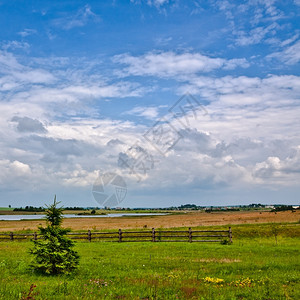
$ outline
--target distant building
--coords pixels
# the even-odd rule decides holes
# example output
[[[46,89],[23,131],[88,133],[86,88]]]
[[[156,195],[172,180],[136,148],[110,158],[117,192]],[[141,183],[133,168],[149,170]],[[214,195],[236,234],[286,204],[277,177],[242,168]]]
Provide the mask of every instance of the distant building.
[[[275,206],[273,205],[266,205],[265,208],[274,209],[275,209]]]

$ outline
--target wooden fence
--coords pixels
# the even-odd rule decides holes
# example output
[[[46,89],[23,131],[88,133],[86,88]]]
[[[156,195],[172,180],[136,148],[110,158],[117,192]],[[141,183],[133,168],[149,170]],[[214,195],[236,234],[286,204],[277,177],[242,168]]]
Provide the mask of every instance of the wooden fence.
[[[73,239],[85,240],[90,242],[93,240],[105,242],[191,242],[209,242],[232,243],[232,234],[231,227],[227,230],[193,230],[190,228],[187,230],[157,230],[153,227],[152,230],[134,231],[124,231],[120,229],[118,231],[104,232],[93,232],[89,230],[86,232],[71,232],[66,235]],[[19,234],[11,232],[9,233],[0,233],[0,241],[9,241],[29,239],[34,240],[43,239],[38,233],[31,233]]]

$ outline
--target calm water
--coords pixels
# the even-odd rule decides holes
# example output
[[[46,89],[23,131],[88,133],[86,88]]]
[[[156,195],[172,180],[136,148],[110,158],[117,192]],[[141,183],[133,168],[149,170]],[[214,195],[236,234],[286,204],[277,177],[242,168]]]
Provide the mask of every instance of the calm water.
[[[161,215],[166,215],[163,213],[110,213],[112,214],[102,215],[84,215],[68,214],[64,214],[65,219],[66,218],[96,218],[116,217],[131,216],[142,216]],[[42,214],[40,215],[36,215],[32,214],[34,215],[0,215],[0,220],[12,220],[16,221],[19,220],[37,219],[42,219],[46,216]]]

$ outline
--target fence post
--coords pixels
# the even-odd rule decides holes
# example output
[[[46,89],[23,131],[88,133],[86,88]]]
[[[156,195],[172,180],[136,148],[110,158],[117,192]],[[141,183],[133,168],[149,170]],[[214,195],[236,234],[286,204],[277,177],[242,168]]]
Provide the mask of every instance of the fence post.
[[[34,240],[37,240],[37,234],[38,233],[34,232]]]
[[[14,232],[10,232],[10,239],[12,242],[14,238],[13,233]]]
[[[152,242],[153,242],[157,241],[154,239],[156,239],[155,234],[155,228],[152,228]]]
[[[88,230],[88,241],[91,242],[92,236],[91,237],[91,232],[92,231]]]
[[[123,230],[119,229],[119,242],[122,242],[122,231]]]
[[[192,231],[190,226],[189,231],[189,241],[191,244],[192,240]]]
[[[230,226],[229,229],[229,242],[232,243],[232,231]]]

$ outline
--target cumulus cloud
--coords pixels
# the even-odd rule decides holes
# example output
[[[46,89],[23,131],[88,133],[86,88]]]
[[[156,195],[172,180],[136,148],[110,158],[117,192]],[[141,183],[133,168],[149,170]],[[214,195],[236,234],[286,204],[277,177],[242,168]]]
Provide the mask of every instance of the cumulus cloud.
[[[265,161],[257,163],[254,168],[253,172],[254,176],[258,177],[263,183],[271,184],[275,184],[292,185],[299,182],[300,176],[300,146],[297,146],[294,150],[293,154],[284,159],[280,159],[279,157],[268,157]]]
[[[16,172],[17,176],[21,175],[25,175],[30,173],[31,171],[29,166],[28,165],[18,161],[15,161],[10,164],[10,165],[12,168],[13,172]]]
[[[59,58],[47,61],[34,60],[30,67],[21,62],[11,53],[3,51],[0,54],[0,72],[2,76],[0,80],[0,108],[3,118],[0,119],[0,134],[3,145],[0,150],[0,154],[3,159],[2,166],[3,170],[2,174],[7,186],[9,181],[14,182],[14,177],[17,171],[24,177],[15,184],[29,190],[37,186],[72,185],[81,187],[92,184],[97,170],[110,169],[116,165],[115,161],[118,154],[122,148],[122,144],[133,142],[136,132],[136,126],[127,121],[123,122],[111,120],[99,120],[99,112],[93,108],[93,104],[102,100],[117,98],[134,97],[143,95],[145,91],[139,84],[125,81],[119,81],[112,83],[98,76],[88,76],[89,67],[81,66],[70,66],[68,61]],[[113,135],[119,143],[110,142]],[[60,68],[68,64],[69,68]],[[39,183],[43,177],[43,183]]]
[[[77,165],[75,170],[67,175],[68,176],[63,176],[63,185],[71,187],[84,187],[91,186],[95,181],[99,175],[98,171],[94,171],[90,172],[86,170],[82,169],[81,165]]]
[[[197,146],[200,147],[202,152],[198,151],[194,148],[185,149],[178,146],[170,152],[168,156],[158,162],[155,166],[153,170],[149,170],[149,173],[142,185],[143,188],[147,188],[154,187],[158,189],[175,189],[179,186],[184,189],[211,189],[222,186],[241,186],[245,184],[252,184],[253,182],[251,174],[248,169],[240,165],[234,161],[233,157],[230,156],[214,157],[204,152],[209,152],[199,140],[200,144]]]
[[[40,121],[26,117],[18,117],[16,116],[12,118],[13,123],[14,122],[18,122],[17,129],[20,132],[32,132],[43,133],[47,132],[47,131],[44,126]]]
[[[8,185],[17,188],[31,177],[31,169],[29,165],[19,161],[15,160],[16,161],[12,161],[5,159],[4,160],[0,160],[0,183],[7,186]]]
[[[133,190],[153,189],[186,187],[190,189],[207,189],[219,186],[231,187],[252,186],[271,183],[275,177],[279,186],[293,181],[291,174],[297,174],[297,168],[291,169],[292,165],[296,166],[298,162],[295,147],[300,144],[299,104],[300,80],[298,76],[286,75],[271,75],[264,77],[232,76],[214,77],[208,75],[210,71],[221,69],[231,69],[243,64],[242,60],[214,58],[197,53],[177,54],[173,52],[151,53],[140,56],[123,55],[114,57],[117,66],[125,63],[125,71],[127,75],[151,76],[175,79],[180,94],[188,90],[200,101],[205,98],[207,114],[200,112],[196,119],[191,116],[188,128],[180,126],[178,117],[168,120],[183,138],[163,157],[142,137],[148,129],[145,125],[123,120],[124,113],[104,119],[94,107],[95,102],[101,108],[101,100],[130,97],[142,97],[148,90],[140,83],[115,79],[111,81],[98,76],[90,77],[86,69],[72,68],[67,71],[62,70],[70,63],[65,60],[55,59],[51,69],[45,62],[35,61],[36,67],[28,67],[22,64],[11,54],[2,51],[0,58],[1,71],[4,75],[0,80],[0,95],[5,101],[0,102],[0,108],[4,118],[0,119],[0,132],[2,145],[0,154],[3,159],[1,169],[5,175],[1,177],[2,182],[14,181],[14,174],[20,174],[20,182],[26,182],[26,188],[38,187],[42,177],[45,186],[90,187],[99,172],[111,171],[118,172],[127,180],[135,183]],[[138,140],[141,148],[153,155],[154,165],[144,177],[140,185],[136,185],[136,178],[128,168],[120,167],[119,159],[128,159],[128,149],[133,148]],[[161,113],[160,106],[146,106],[143,101],[132,109],[126,110],[125,114],[156,120]],[[52,79],[44,79],[42,84],[24,76],[36,72],[48,74]],[[19,72],[24,78],[21,82]]]
[[[290,151],[295,141],[274,140],[272,136],[268,142],[265,138],[236,138],[229,142],[228,135],[221,137],[217,134],[190,128],[191,129],[182,129],[179,133],[183,136],[176,145],[169,150],[166,156],[162,158],[151,146],[144,142],[138,144],[128,149],[119,153],[118,163],[123,175],[129,180],[142,179],[141,187],[136,187],[137,189],[142,188],[149,189],[154,187],[158,190],[162,188],[176,188],[176,183],[180,182],[180,187],[189,189],[200,188],[211,188],[219,186],[228,187],[255,186],[263,184],[270,185],[274,182],[274,177],[278,174],[270,172],[269,177],[265,176],[267,167],[265,166],[273,160],[268,158],[274,155],[278,155],[276,160],[291,161],[290,165],[295,165],[295,151]],[[296,181],[290,176],[281,176],[280,180],[276,181],[279,186],[289,184]],[[210,122],[209,126],[212,131],[214,127],[213,122],[206,120],[206,123]],[[227,125],[231,129],[236,127],[229,121]],[[145,161],[141,157],[148,157]],[[151,162],[148,156],[152,156]],[[216,126],[220,128],[220,123]]]
[[[112,139],[108,141],[106,145],[109,147],[119,145],[124,145],[124,142],[123,142],[118,139]]]

